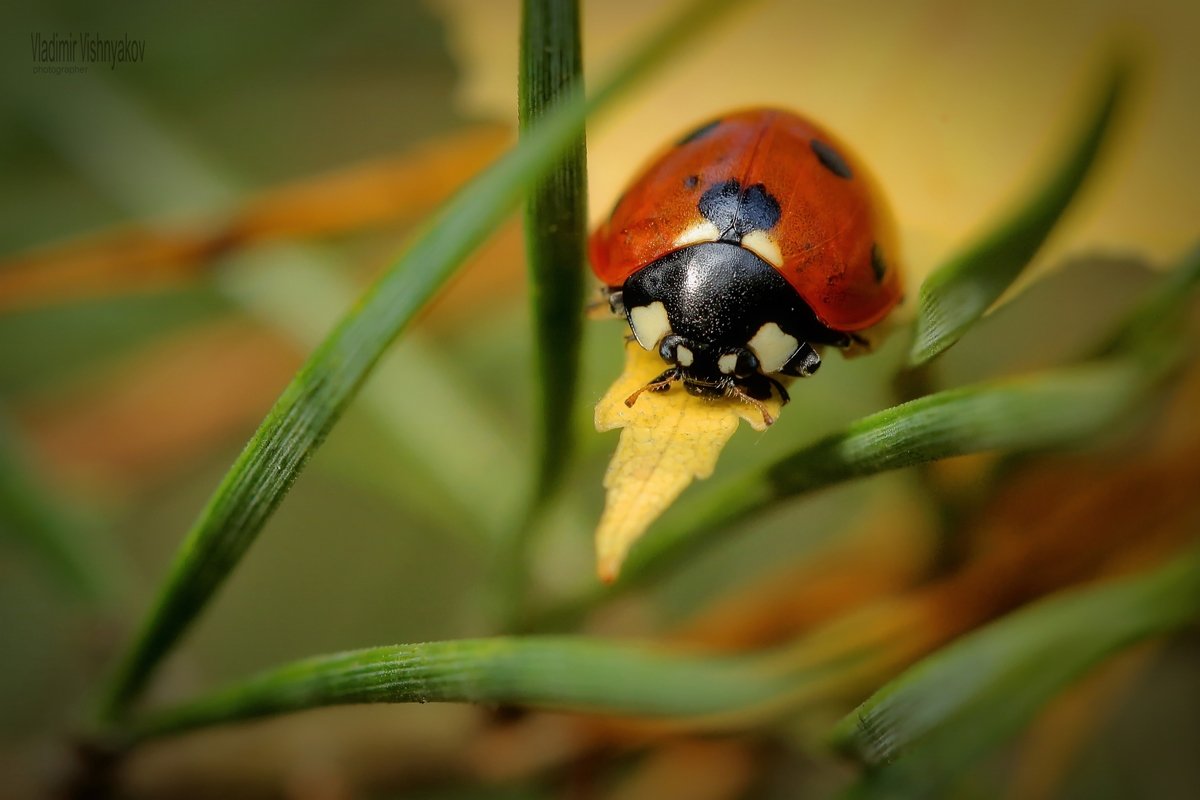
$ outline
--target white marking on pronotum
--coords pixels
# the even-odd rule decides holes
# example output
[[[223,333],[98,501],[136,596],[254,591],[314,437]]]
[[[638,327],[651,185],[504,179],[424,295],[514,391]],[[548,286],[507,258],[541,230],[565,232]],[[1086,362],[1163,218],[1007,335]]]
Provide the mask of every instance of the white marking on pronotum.
[[[731,374],[735,371],[737,363],[737,355],[733,353],[727,353],[719,358],[718,362],[718,366],[721,372],[725,374]]]
[[[764,230],[753,230],[741,238],[740,244],[778,268],[783,265],[783,259],[780,248],[773,238]]]
[[[673,243],[676,248],[704,242],[713,242],[720,239],[721,232],[713,223],[707,220],[703,220],[692,225],[680,234]]]
[[[799,343],[796,338],[782,331],[780,327],[774,322],[768,322],[761,327],[747,345],[755,354],[759,361],[760,367],[763,372],[770,373],[776,372],[783,368],[799,348]]]
[[[694,355],[691,350],[683,346],[678,346],[676,349],[676,360],[679,365],[685,367],[691,366],[694,361]]]
[[[637,340],[642,347],[649,351],[654,349],[663,336],[670,332],[670,324],[666,310],[661,301],[655,301],[649,305],[632,308],[629,313],[629,317],[632,330]]]

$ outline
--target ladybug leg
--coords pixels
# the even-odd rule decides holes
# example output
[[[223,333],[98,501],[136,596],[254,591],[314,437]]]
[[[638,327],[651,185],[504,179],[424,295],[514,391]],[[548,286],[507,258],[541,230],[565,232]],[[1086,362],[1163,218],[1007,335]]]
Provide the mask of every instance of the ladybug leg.
[[[748,393],[741,387],[736,384],[730,384],[726,390],[726,396],[734,397],[741,401],[753,406],[762,414],[764,424],[768,427],[775,423],[775,418],[771,415],[766,406],[762,401],[754,397]]]
[[[758,400],[768,400],[773,396],[772,387],[778,392],[782,404],[786,405],[790,400],[790,395],[784,384],[770,374],[757,372],[734,381],[743,392]],[[732,394],[732,390],[726,386],[724,394],[728,396]]]
[[[787,390],[783,384],[772,376],[766,375],[767,380],[773,385],[780,395],[782,405],[787,405],[790,401],[790,396]]]
[[[680,379],[681,375],[677,367],[672,367],[661,374],[626,398],[624,402],[627,407],[632,407],[638,398],[642,393],[647,391],[656,392],[662,392],[668,390],[673,382]]]

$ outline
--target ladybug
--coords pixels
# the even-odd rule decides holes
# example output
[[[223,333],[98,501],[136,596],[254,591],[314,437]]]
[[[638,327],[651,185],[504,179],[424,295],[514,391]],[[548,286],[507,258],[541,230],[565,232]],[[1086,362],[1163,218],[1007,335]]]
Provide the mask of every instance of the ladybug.
[[[669,368],[625,401],[630,407],[643,391],[667,391],[677,380],[693,396],[735,398],[758,407],[768,425],[773,421],[763,403],[775,388],[785,404],[789,393],[775,376],[807,377],[819,369],[821,346],[846,348],[866,342],[855,334],[880,322],[901,299],[901,274],[892,258],[893,234],[888,214],[863,167],[830,134],[807,119],[785,110],[758,108],[733,113],[705,123],[683,137],[649,165],[618,200],[610,216],[589,238],[589,256],[595,273],[604,285],[613,314],[624,315],[639,346],[659,354]]]

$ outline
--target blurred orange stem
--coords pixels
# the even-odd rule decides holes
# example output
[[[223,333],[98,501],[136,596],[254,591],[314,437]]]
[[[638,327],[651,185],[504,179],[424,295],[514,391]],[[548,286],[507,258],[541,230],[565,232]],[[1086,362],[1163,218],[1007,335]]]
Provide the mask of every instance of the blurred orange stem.
[[[401,155],[386,157],[260,192],[219,223],[197,223],[180,229],[160,229],[144,225],[116,228],[33,250],[0,262],[0,312],[32,308],[48,304],[157,288],[193,279],[220,256],[267,241],[323,236],[416,218],[433,208],[496,157],[511,139],[511,132],[499,127],[485,125],[433,140]]]

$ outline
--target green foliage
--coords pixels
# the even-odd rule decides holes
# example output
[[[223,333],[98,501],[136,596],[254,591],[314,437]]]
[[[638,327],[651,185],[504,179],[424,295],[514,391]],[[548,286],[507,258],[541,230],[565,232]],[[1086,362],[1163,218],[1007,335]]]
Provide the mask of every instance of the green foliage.
[[[871,768],[857,797],[905,797],[936,796],[948,780],[1021,729],[1043,705],[1109,655],[1147,638],[1174,631],[1200,617],[1200,552],[1193,551],[1152,572],[1097,587],[1065,592],[1037,603],[972,633],[924,660],[881,689],[840,723],[834,734],[835,742]]]
[[[674,648],[579,637],[513,637],[395,645],[297,661],[179,705],[131,715],[129,706],[238,564],[307,462],[373,372],[396,396],[405,392],[404,375],[376,369],[382,356],[473,250],[527,194],[526,235],[532,300],[538,454],[530,520],[544,508],[573,462],[571,426],[578,395],[586,206],[585,119],[734,3],[697,1],[629,58],[590,100],[583,97],[578,3],[526,0],[522,37],[520,145],[451,200],[415,235],[407,249],[319,344],[213,494],[177,555],[165,585],[116,675],[103,707],[109,731],[122,746],[212,725],[337,704],[384,702],[483,702],[708,722],[779,714],[853,670],[844,653],[821,659],[822,640],[801,640],[782,650],[731,657],[684,653]],[[1083,363],[926,395],[866,416],[689,502],[634,547],[616,592],[643,585],[694,559],[732,525],[796,497],[859,478],[968,453],[1033,451],[1088,443],[1127,418],[1179,361],[1173,341],[1200,273],[1198,248]],[[869,797],[934,791],[1023,726],[1047,701],[1108,655],[1139,640],[1174,630],[1200,614],[1200,557],[1194,552],[1155,572],[1100,587],[1068,592],[1019,611],[938,652],[877,693],[838,728],[839,745],[854,752],[870,769],[858,791]],[[1061,164],[1016,212],[932,275],[923,287],[910,362],[923,365],[959,340],[1018,277],[1083,185],[1124,102],[1131,69],[1120,61]],[[23,479],[6,440],[0,440],[0,523],[13,521],[70,586],[97,592],[95,566],[58,510]],[[518,596],[525,591],[529,531],[521,529],[496,561]],[[337,297],[345,286],[287,272],[296,294],[267,309],[305,307],[304,292]],[[458,471],[459,460],[431,454],[422,478],[433,484],[484,471]],[[423,372],[437,360],[422,341],[401,342],[406,367]],[[573,619],[613,592],[590,591],[558,612]],[[396,412],[420,426],[422,397]],[[459,442],[472,443],[484,417],[464,423]],[[486,502],[446,518],[479,518],[493,509]],[[474,546],[490,547],[495,532],[479,528]],[[423,511],[451,504],[431,495]],[[459,419],[458,408],[442,404],[446,418]],[[322,324],[310,314],[297,327]],[[415,480],[409,494],[427,493]]]
[[[314,354],[225,480],[179,557],[170,583],[114,689],[109,710],[118,713],[231,569],[386,346],[470,250],[518,199],[521,187],[550,170],[563,181],[543,183],[529,208],[529,234],[539,332],[548,334],[568,307],[579,317],[578,269],[563,270],[560,260],[582,248],[581,207],[568,214],[569,233],[543,217],[578,189],[583,176],[556,159],[563,153],[582,155],[580,124],[589,109],[577,93],[527,130],[520,147],[449,204]],[[126,732],[139,739],[204,725],[337,703],[443,700],[503,702],[616,713],[699,716],[742,713],[797,691],[804,678],[765,657],[715,659],[680,655],[645,647],[572,638],[527,638],[403,645],[305,660],[185,705],[137,719]],[[1054,371],[941,392],[870,415],[696,502],[633,551],[621,586],[635,585],[692,556],[726,526],[783,500],[851,479],[961,454],[996,450],[1019,451],[1061,446],[1092,438],[1127,413],[1162,374],[1167,362],[1143,358],[1148,336],[1139,334],[1136,353],[1118,333],[1100,360]],[[1009,260],[1030,242],[1031,218],[1043,237],[1086,171],[1116,101],[1116,80],[1069,174],[1046,196],[1041,197],[998,237]],[[994,261],[971,257],[930,280],[978,296],[1001,287]],[[1164,317],[1192,281],[1187,268],[1169,279],[1172,292],[1158,291],[1125,327],[1140,332]],[[550,373],[542,371],[543,402],[562,411],[542,433],[566,424],[573,388],[547,386]],[[544,453],[542,464],[561,468],[569,449]],[[644,69],[648,51],[643,51],[617,82]],[[938,342],[947,347],[979,314],[975,314]],[[578,327],[565,333],[577,352]],[[1162,346],[1164,329],[1158,325],[1153,343]],[[551,230],[563,236],[539,237],[538,230]],[[1107,652],[1126,639],[1107,639]],[[595,105],[611,94],[611,87],[598,94]],[[522,110],[536,114],[527,95]]]

